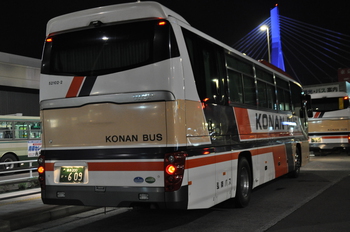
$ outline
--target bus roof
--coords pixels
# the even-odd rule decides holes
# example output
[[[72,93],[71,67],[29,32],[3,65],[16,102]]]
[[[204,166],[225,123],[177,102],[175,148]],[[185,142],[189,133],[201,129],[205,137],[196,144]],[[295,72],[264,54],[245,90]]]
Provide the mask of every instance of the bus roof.
[[[301,85],[290,76],[284,72],[279,71],[272,67],[272,65],[267,65],[266,62],[259,62],[214,38],[192,27],[182,16],[157,2],[148,1],[146,2],[138,2],[112,5],[94,8],[71,13],[56,17],[50,20],[47,24],[47,29],[46,34],[48,35],[51,33],[89,26],[91,22],[98,21],[105,23],[109,23],[121,21],[125,21],[139,19],[156,18],[169,19],[169,17],[176,18],[180,23],[178,24],[183,24],[190,28],[194,32],[226,49],[231,52],[245,59],[247,59],[257,65],[274,73],[279,73],[283,79],[293,82],[301,87]]]
[[[132,20],[146,18],[162,18],[166,19],[171,16],[187,24],[188,23],[183,17],[171,10],[156,2],[137,2],[133,3],[119,4],[95,8],[80,11],[59,16],[52,19],[48,22],[46,30],[46,34],[49,35],[50,33],[88,26],[91,22],[95,21],[99,21],[103,23],[108,23],[112,22]]]
[[[5,121],[31,121],[29,120],[39,121],[40,117],[38,116],[27,116],[11,115],[0,115],[0,120]]]

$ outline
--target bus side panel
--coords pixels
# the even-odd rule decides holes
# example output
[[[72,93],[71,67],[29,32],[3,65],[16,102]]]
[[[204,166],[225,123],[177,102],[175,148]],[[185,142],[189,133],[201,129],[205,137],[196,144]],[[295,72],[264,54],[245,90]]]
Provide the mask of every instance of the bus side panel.
[[[186,166],[188,167],[189,179],[189,206],[188,204],[189,209],[196,208],[207,208],[234,197],[236,196],[237,170],[239,155],[243,153],[252,155],[252,160],[253,188],[270,181],[278,177],[288,173],[288,162],[285,145],[278,145],[266,147],[254,148],[244,150],[239,150],[232,152],[215,153],[200,157],[192,157],[188,159]]]
[[[236,184],[237,166],[237,159],[238,153],[234,153],[230,152],[228,153],[218,154],[216,157],[216,169],[215,198],[214,202],[217,204],[231,198],[233,189],[235,189]]]
[[[252,162],[253,168],[252,166],[253,176],[253,188],[254,188],[271,180],[275,178],[275,168],[274,157],[272,149],[268,149],[264,148],[266,149],[261,149],[258,151],[263,153],[259,154],[255,154],[257,150],[253,150],[251,154],[254,154],[252,158]]]
[[[273,149],[274,158],[275,172],[275,176],[276,178],[286,174],[288,173],[288,160],[286,150],[288,149],[285,143],[283,146],[275,146]],[[293,160],[294,159],[290,160],[292,162]]]
[[[215,154],[202,157],[198,158],[194,157],[188,159],[186,166],[188,167],[189,177],[189,182],[188,195],[189,193],[188,202],[188,209],[203,208],[207,208],[213,206],[215,203],[215,184],[216,180],[215,175],[216,174],[215,167],[216,167],[215,160]]]
[[[186,118],[186,128],[187,144],[188,146],[192,146],[205,145],[205,144],[210,145],[211,143],[207,125],[206,118],[203,111],[201,102],[197,101],[190,101],[188,100],[185,102],[186,106],[186,110],[185,114]],[[174,123],[175,126],[178,123]],[[175,109],[174,112],[176,112]],[[171,122],[170,119],[169,122]]]

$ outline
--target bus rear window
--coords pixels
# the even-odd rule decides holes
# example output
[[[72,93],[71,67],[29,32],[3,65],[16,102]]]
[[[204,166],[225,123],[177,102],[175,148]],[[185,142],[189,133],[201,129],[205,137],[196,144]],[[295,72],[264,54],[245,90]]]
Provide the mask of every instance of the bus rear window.
[[[345,99],[341,97],[342,98],[337,97],[333,97],[331,98],[326,98],[312,99],[312,105],[313,111],[322,112],[338,110],[348,108],[349,106],[349,102],[348,98]]]
[[[102,75],[134,68],[179,56],[179,53],[173,32],[169,22],[159,26],[159,20],[150,20],[123,24],[103,25],[97,27],[91,26],[85,29],[78,30],[55,34],[49,37],[46,41],[43,57],[42,70],[42,74],[85,76],[91,76]]]

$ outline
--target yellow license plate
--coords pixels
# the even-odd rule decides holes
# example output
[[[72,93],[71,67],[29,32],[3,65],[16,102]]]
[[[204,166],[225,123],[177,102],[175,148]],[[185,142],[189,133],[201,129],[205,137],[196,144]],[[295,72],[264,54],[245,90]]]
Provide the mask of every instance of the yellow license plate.
[[[314,143],[321,143],[322,142],[322,138],[320,137],[311,137],[311,142]]]

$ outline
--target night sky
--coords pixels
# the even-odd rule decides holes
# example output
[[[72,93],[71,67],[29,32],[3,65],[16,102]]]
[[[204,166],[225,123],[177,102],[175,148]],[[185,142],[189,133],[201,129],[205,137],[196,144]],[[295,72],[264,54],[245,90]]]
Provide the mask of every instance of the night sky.
[[[229,45],[232,45],[270,16],[270,11],[278,2],[280,15],[331,30],[350,35],[350,1],[344,0],[323,1],[317,0],[203,0],[158,0],[156,1],[164,5],[183,16],[192,26]],[[42,47],[45,36],[46,22],[52,18],[60,15],[80,10],[107,5],[130,2],[136,2],[135,0],[131,1],[123,0],[105,0],[95,1],[87,0],[83,1],[73,0],[46,1],[40,0],[31,1],[23,0],[2,1],[2,13],[0,14],[1,30],[1,35],[0,52],[4,52],[19,55],[36,58],[41,58]]]

